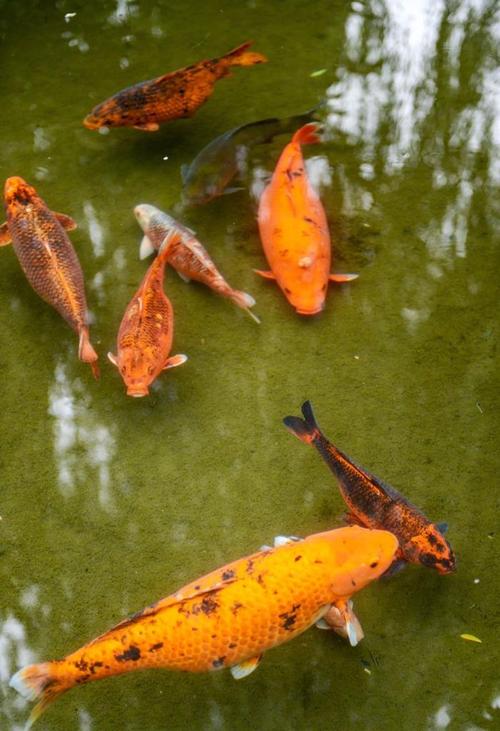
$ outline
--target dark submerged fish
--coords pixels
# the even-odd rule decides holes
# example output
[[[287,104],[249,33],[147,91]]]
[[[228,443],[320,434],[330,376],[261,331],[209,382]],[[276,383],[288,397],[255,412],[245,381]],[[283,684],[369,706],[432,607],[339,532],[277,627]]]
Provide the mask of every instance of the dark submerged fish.
[[[446,529],[446,525],[431,523],[421,511],[396,490],[355,463],[326,438],[316,422],[310,402],[306,401],[302,406],[303,419],[288,415],[283,421],[288,430],[302,441],[311,444],[315,447],[338,480],[340,492],[350,511],[348,518],[349,522],[372,528],[383,528],[393,533],[398,539],[400,546],[399,558],[407,562],[420,564],[435,569],[442,575],[455,571],[456,561],[452,548],[442,534]]]
[[[239,188],[226,188],[244,165],[248,148],[252,146],[269,142],[278,135],[293,132],[307,122],[312,120],[315,109],[303,114],[292,116],[284,119],[270,118],[249,123],[233,128],[218,136],[202,149],[189,165],[182,166],[181,170],[183,181],[183,198],[188,204],[195,205],[204,204],[225,193],[231,193]]]
[[[250,42],[247,42],[221,57],[202,61],[151,80],[141,82],[118,92],[95,107],[82,123],[88,128],[95,129],[103,127],[132,127],[146,131],[157,131],[160,124],[170,120],[192,116],[212,93],[216,80],[229,75],[231,66],[248,66],[268,61],[266,57],[260,53],[249,51]]]

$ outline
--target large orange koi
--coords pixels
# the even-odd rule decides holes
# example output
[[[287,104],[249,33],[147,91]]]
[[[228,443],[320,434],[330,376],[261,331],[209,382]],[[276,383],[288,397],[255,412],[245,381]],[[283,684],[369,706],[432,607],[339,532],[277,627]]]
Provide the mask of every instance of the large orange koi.
[[[7,178],[4,188],[4,202],[8,221],[0,226],[0,247],[11,243],[26,277],[39,296],[55,308],[79,336],[79,359],[90,365],[95,378],[99,378],[98,357],[89,340],[89,327],[83,273],[76,253],[65,231],[76,228],[76,222],[69,216],[51,211],[33,187],[20,177]]]
[[[138,83],[119,92],[95,107],[83,122],[88,129],[97,129],[103,127],[131,127],[147,131],[157,131],[160,124],[170,120],[192,116],[213,92],[214,85],[217,80],[229,75],[231,66],[248,66],[265,62],[267,58],[260,53],[247,51],[252,42],[247,42],[221,57],[202,61],[151,80]]]
[[[348,522],[357,524],[367,527],[391,531],[398,539],[400,547],[396,559],[404,561],[419,564],[435,569],[441,574],[448,574],[456,569],[456,561],[452,548],[442,534],[447,528],[446,524],[434,524],[416,507],[395,489],[355,463],[326,438],[318,426],[310,402],[306,401],[302,406],[303,419],[289,415],[283,421],[288,430],[302,441],[313,445],[336,477],[338,481],[340,492],[349,509]],[[392,570],[397,570],[401,566],[395,566]]]
[[[158,255],[149,268],[140,285],[126,309],[119,329],[117,341],[117,355],[108,352],[108,358],[118,369],[127,388],[127,396],[142,397],[149,394],[149,386],[163,370],[181,365],[187,360],[187,356],[182,354],[169,356],[173,340],[174,322],[173,308],[163,290],[164,272],[170,250],[178,240],[179,236],[177,232],[170,232],[164,241]]]
[[[258,212],[258,223],[263,246],[271,271],[256,270],[263,277],[276,280],[291,305],[302,315],[314,315],[323,310],[329,281],[346,282],[356,278],[358,274],[330,274],[331,248],[329,231],[325,213],[319,198],[308,180],[300,145],[319,142],[316,123],[309,123],[299,129],[282,152],[270,182],[260,198]]]
[[[348,612],[349,597],[380,576],[391,563],[397,548],[397,539],[387,531],[371,531],[354,526],[312,535],[304,539],[261,551],[223,566],[125,620],[101,636],[60,660],[31,665],[22,669],[13,676],[9,683],[25,697],[38,701],[30,717],[31,724],[55,698],[73,686],[138,669],[155,668],[199,672],[230,668],[235,679],[243,678],[256,668],[264,652],[299,635],[335,608],[340,613]]]
[[[217,268],[204,246],[198,240],[193,231],[181,224],[168,214],[149,204],[139,204],[134,209],[135,215],[145,235],[141,243],[140,254],[142,259],[159,248],[169,231],[176,231],[179,235],[179,240],[170,250],[168,262],[187,282],[191,279],[201,282],[222,296],[227,298],[246,311],[257,323],[261,322],[249,309],[255,305],[254,297],[245,292],[234,289],[229,285]]]

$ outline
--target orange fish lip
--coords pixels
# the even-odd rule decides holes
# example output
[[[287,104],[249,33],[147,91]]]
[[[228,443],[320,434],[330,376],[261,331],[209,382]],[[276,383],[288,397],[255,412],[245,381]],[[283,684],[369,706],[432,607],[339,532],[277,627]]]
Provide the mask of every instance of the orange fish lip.
[[[83,125],[87,128],[93,130],[98,129],[102,126],[100,122],[96,120],[93,116],[94,115],[89,115],[85,117],[83,121]]]
[[[140,390],[141,389],[132,388],[134,389],[131,388],[127,389],[127,395],[136,398],[144,397],[149,395],[149,391],[147,388]]]
[[[325,305],[321,305],[315,309],[305,309],[295,308],[297,313],[301,315],[310,316],[318,314],[323,311]]]

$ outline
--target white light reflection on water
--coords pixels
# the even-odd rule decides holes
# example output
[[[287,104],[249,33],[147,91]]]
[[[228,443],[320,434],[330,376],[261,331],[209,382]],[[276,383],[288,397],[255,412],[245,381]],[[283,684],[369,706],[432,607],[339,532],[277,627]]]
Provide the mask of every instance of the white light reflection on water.
[[[112,14],[108,18],[108,22],[113,25],[119,25],[124,23],[131,19],[131,18],[139,13],[139,6],[131,0],[117,0],[116,4],[116,8]]]
[[[21,621],[15,617],[13,613],[7,612],[5,620],[0,623],[0,685],[4,698],[1,708],[1,716],[9,720],[11,731],[22,731],[23,725],[16,725],[13,721],[13,717],[17,716],[18,712],[25,709],[28,703],[25,699],[9,690],[8,685],[11,676],[21,667],[36,661],[36,655],[27,645],[25,628]]]
[[[99,503],[106,510],[111,511],[115,508],[110,487],[110,464],[116,452],[115,438],[112,429],[99,421],[92,409],[92,399],[79,379],[70,381],[64,363],[56,366],[54,382],[49,391],[49,413],[53,418],[54,448],[57,462],[59,489],[65,497],[72,495],[80,484],[88,490],[90,486],[97,485]]]

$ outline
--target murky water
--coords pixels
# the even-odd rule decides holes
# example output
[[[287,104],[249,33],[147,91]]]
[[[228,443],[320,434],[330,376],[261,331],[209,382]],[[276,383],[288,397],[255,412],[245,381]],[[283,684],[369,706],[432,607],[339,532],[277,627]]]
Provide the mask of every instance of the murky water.
[[[77,358],[75,334],[30,290],[11,248],[1,249],[0,363],[2,378],[0,537],[0,728],[21,730],[29,706],[7,687],[8,678],[22,663],[62,656],[127,615],[219,564],[248,553],[279,533],[306,534],[339,525],[343,508],[333,480],[314,452],[288,435],[280,421],[308,396],[326,433],[348,453],[408,495],[435,520],[447,520],[460,564],[456,575],[444,578],[413,566],[391,581],[369,587],[355,601],[367,638],[354,650],[336,636],[314,630],[267,654],[257,673],[237,684],[227,672],[195,676],[156,671],[132,674],[81,687],[62,697],[37,724],[40,731],[93,731],[183,729],[493,729],[500,709],[498,588],[498,238],[500,163],[499,19],[496,0],[425,0],[190,2],[0,1],[1,179],[17,173],[36,185],[49,205],[76,218],[80,228],[71,235],[86,274],[94,342],[102,356],[102,380],[98,385]],[[252,272],[265,264],[256,228],[254,199],[245,190],[182,214],[183,222],[195,229],[232,284],[256,296],[261,327],[209,291],[167,274],[166,288],[177,312],[174,352],[187,352],[189,363],[160,377],[149,400],[128,399],[115,369],[103,359],[114,343],[121,316],[146,267],[138,258],[139,230],[131,211],[141,201],[172,209],[180,202],[180,167],[216,134],[249,120],[300,113],[323,101],[328,143],[304,150],[330,216],[336,271],[358,271],[361,277],[350,286],[331,286],[325,312],[310,322],[296,316],[277,288]],[[105,136],[84,129],[80,120],[96,103],[126,85],[226,51],[250,37],[271,62],[252,69],[236,69],[193,119],[173,122],[154,134],[118,129]],[[286,141],[282,138],[251,153],[245,183],[255,193]],[[482,645],[459,638],[464,631],[479,636]]]

